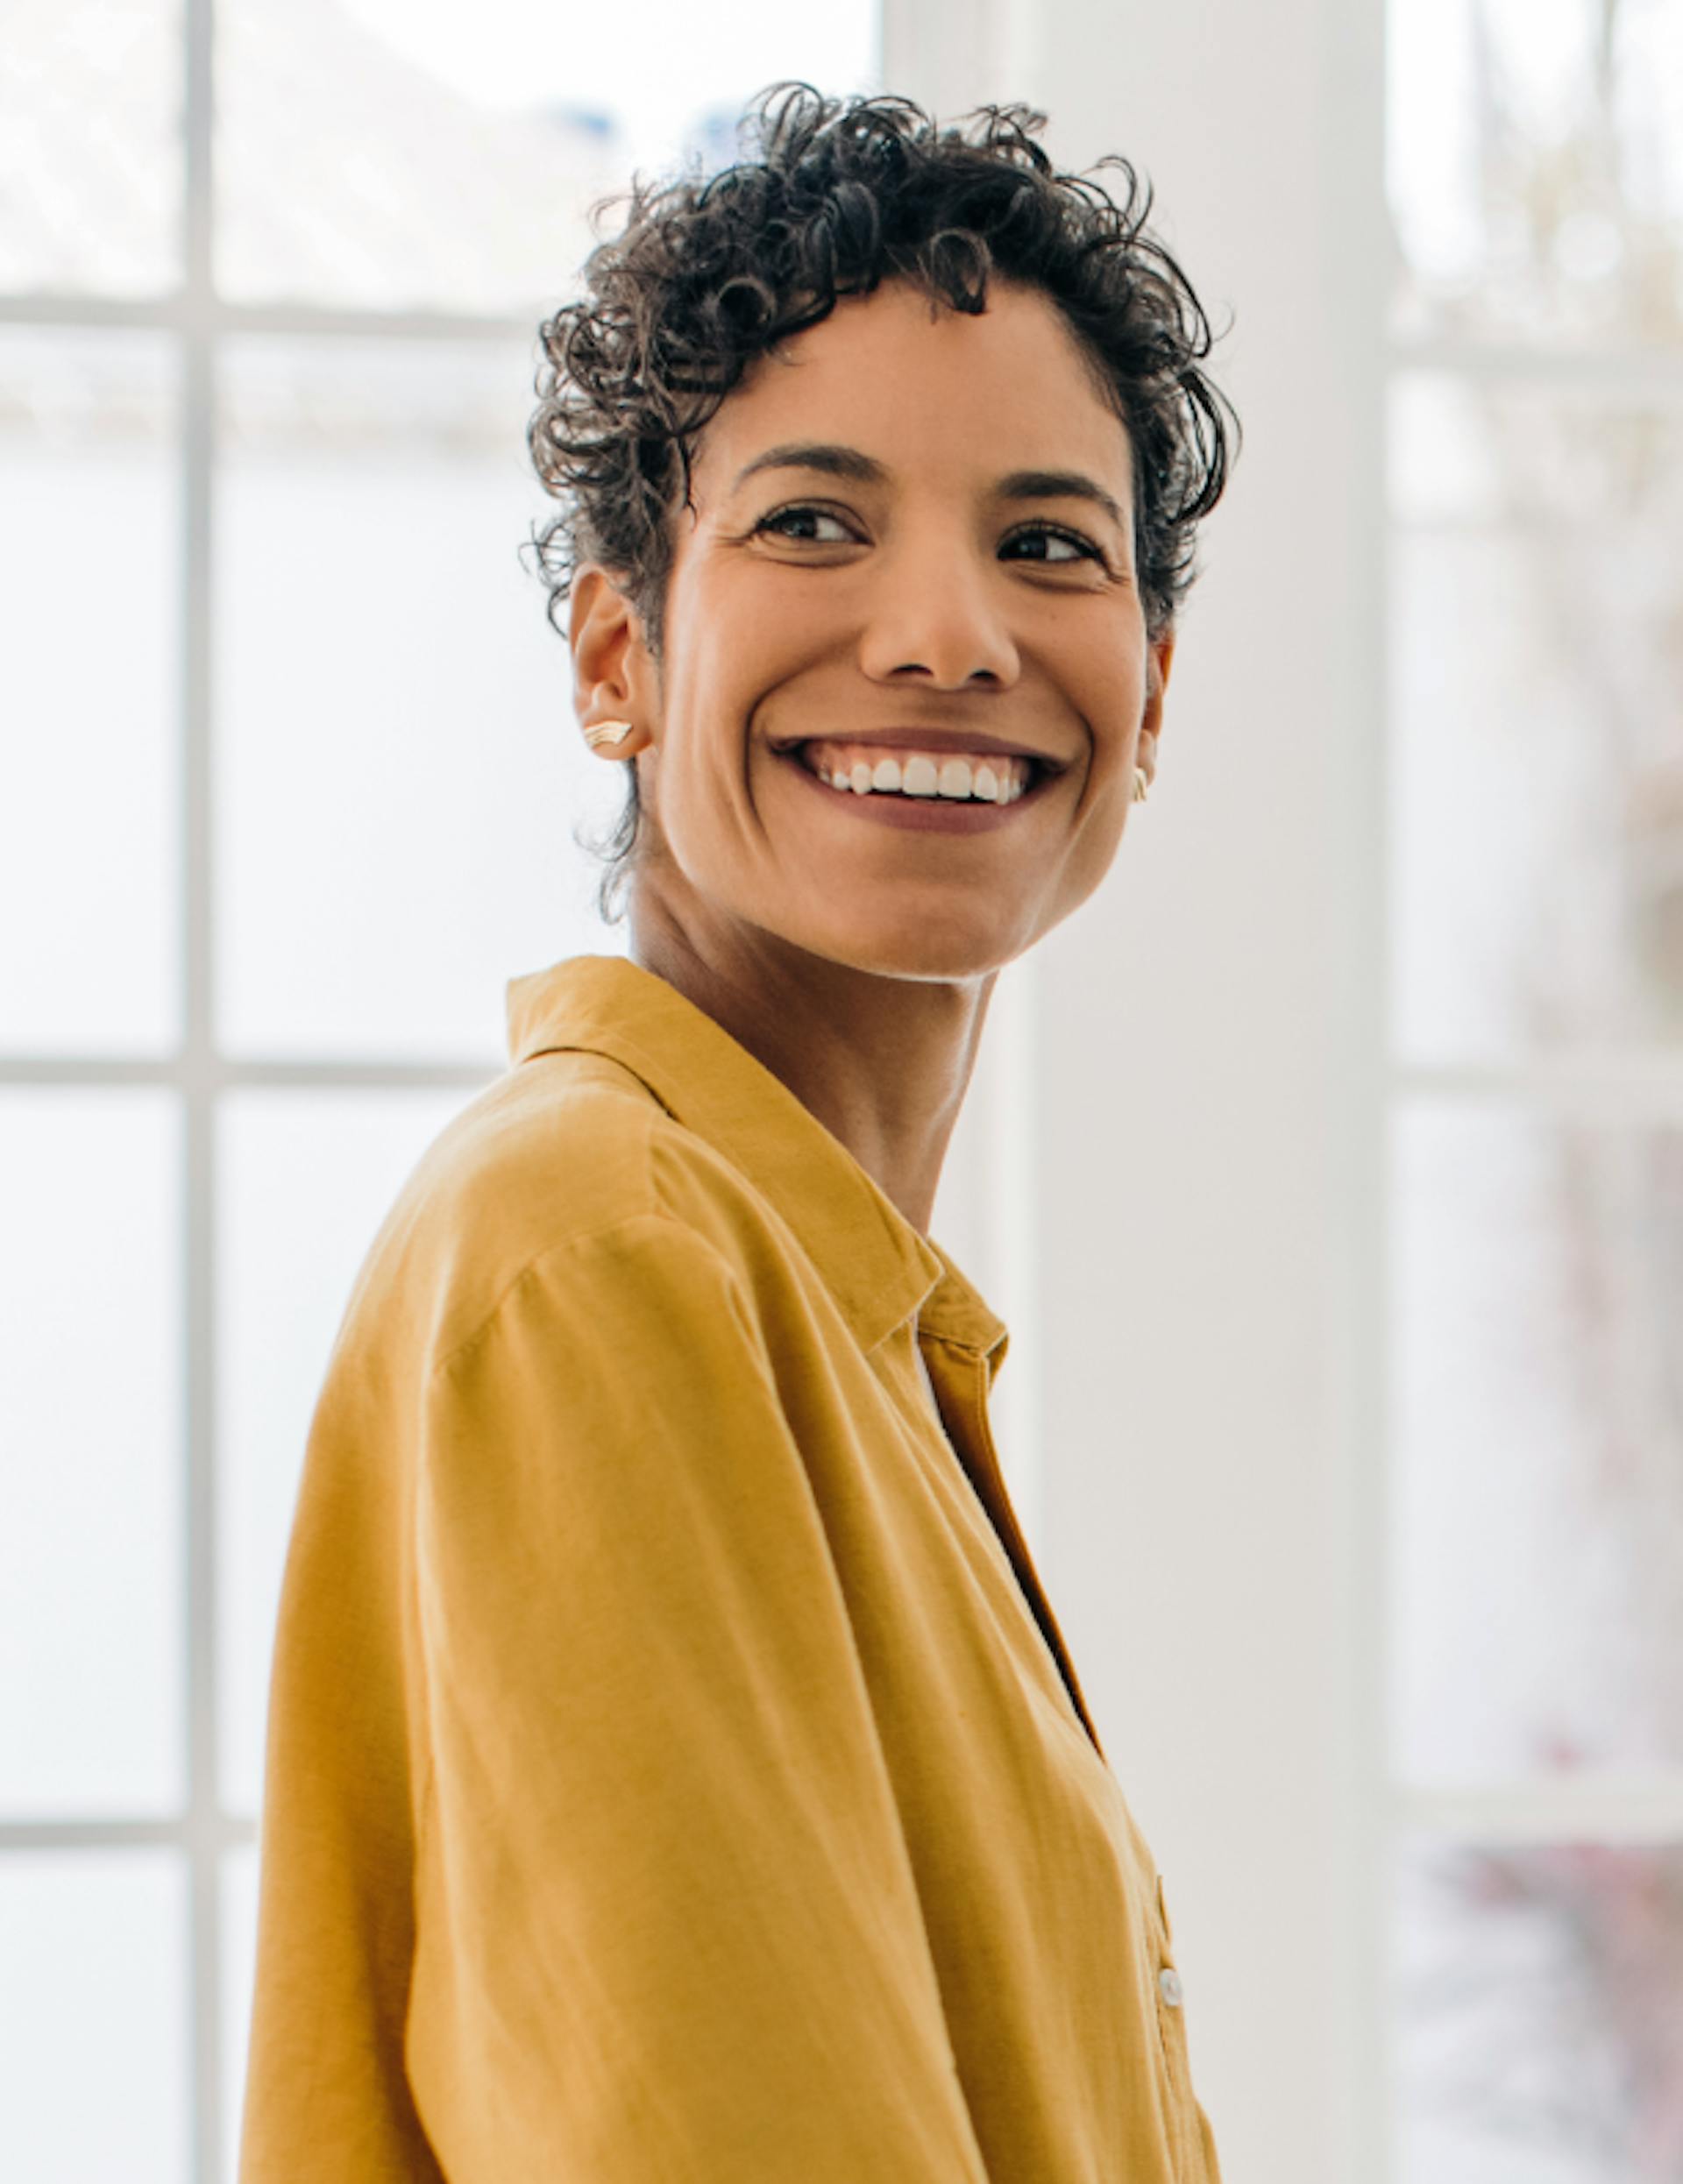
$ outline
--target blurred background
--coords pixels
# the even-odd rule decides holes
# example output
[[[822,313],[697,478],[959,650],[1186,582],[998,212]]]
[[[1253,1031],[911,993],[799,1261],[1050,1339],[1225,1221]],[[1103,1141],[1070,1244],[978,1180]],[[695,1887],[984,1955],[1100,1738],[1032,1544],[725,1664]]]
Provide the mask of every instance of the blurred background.
[[[1167,1876],[1197,2078],[1232,2184],[1675,2184],[1683,2178],[1683,0],[1218,0],[1179,11],[1133,0],[732,0],[587,11],[502,0],[3,0],[0,72],[0,2173],[21,2184],[232,2184],[249,2003],[268,1649],[313,1400],[360,1256],[421,1148],[502,1067],[505,982],[572,953],[621,953],[575,836],[612,817],[619,777],[581,749],[565,654],[521,549],[550,511],[525,456],[538,321],[572,289],[593,203],[640,170],[729,162],[743,99],[777,78],[910,93],[951,120],[985,97],[1043,105],[1060,166],[1124,152],[1157,187],[1156,221],[1223,330],[1213,366],[1245,418],[1246,446],[1184,615],[1155,788],[1101,893],[1003,978],[934,1224],[1013,1331],[998,1399],[1007,1470],[1118,1776]]]

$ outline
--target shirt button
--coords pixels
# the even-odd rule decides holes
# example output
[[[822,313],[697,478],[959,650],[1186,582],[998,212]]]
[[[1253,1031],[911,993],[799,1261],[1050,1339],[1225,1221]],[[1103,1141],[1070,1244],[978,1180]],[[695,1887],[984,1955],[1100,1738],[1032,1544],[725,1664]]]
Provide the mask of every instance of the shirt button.
[[[1183,1998],[1183,1986],[1178,1972],[1172,1967],[1165,1967],[1160,1971],[1158,1982],[1162,1999],[1170,2007],[1180,2007]]]

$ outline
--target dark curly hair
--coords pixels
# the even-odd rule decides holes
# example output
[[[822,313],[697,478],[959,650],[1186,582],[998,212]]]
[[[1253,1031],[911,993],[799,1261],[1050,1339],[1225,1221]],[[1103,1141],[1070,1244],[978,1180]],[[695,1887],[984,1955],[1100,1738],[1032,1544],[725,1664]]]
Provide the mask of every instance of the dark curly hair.
[[[827,317],[840,299],[899,277],[970,315],[985,309],[989,274],[1041,290],[1063,313],[1126,428],[1133,454],[1136,571],[1149,636],[1166,635],[1194,576],[1194,529],[1222,494],[1240,428],[1231,405],[1199,368],[1213,340],[1203,307],[1175,259],[1147,227],[1153,192],[1119,155],[1098,161],[1126,179],[1122,204],[1090,178],[1058,174],[1035,138],[1047,117],[1026,105],[979,107],[962,125],[942,129],[914,102],[893,95],[828,98],[804,82],[778,82],[757,94],[738,124],[738,144],[756,154],[704,180],[698,170],[600,201],[593,213],[628,205],[624,227],[586,257],[584,293],[543,322],[528,446],[539,478],[564,507],[534,538],[552,628],[580,562],[599,562],[627,593],[657,663],[674,542],[669,518],[690,500],[692,441],[753,362],[780,340]],[[614,923],[637,839],[640,802],[633,764],[626,806],[607,841],[579,844],[606,861],[597,908]]]

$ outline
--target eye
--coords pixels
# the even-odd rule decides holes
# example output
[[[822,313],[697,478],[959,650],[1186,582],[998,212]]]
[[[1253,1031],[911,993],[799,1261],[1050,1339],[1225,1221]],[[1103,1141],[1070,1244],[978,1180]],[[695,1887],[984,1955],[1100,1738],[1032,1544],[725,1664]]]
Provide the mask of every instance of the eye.
[[[793,504],[768,514],[754,525],[754,534],[767,533],[803,542],[834,543],[853,542],[853,535],[836,514],[813,504]],[[795,527],[813,525],[829,523],[840,531],[840,538],[822,535],[811,528],[799,528]]]
[[[1056,542],[1071,550],[1069,553],[1055,554],[1048,552],[1033,553],[1018,557],[1049,563],[1069,563],[1085,557],[1104,564],[1104,557],[1097,545],[1079,534],[1039,523],[1013,533],[1005,543],[1009,547],[1026,541],[1049,545]]]

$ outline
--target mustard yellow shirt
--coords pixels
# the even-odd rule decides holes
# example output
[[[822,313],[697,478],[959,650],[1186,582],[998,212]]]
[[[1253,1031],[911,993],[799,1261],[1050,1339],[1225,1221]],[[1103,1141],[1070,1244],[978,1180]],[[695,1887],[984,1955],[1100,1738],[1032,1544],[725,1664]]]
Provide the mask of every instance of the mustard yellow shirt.
[[[1211,2133],[1189,2079],[1185,2019],[1159,1876],[1106,1761],[1005,1490],[987,1418],[1007,1331],[959,1270],[777,1078],[667,982],[618,957],[579,957],[508,982],[509,1068],[439,1134],[373,1239],[346,1309],[313,1418],[287,1559],[270,1691],[257,1967],[239,2174],[244,2184],[1219,2184]]]

